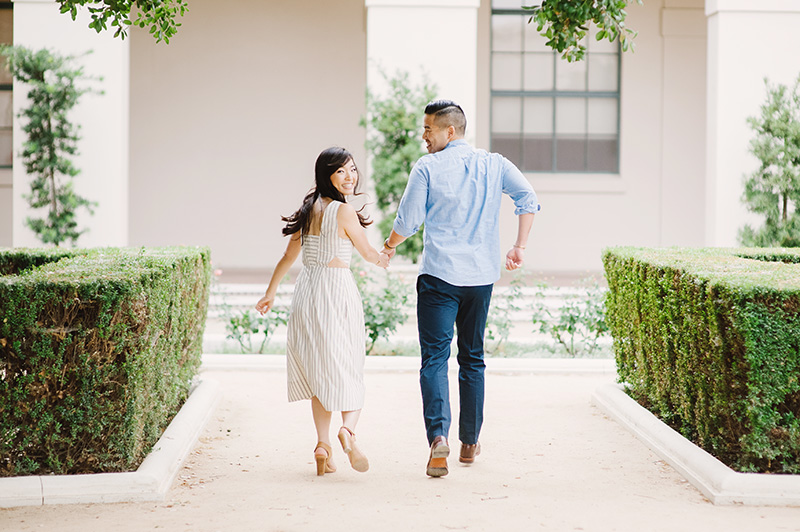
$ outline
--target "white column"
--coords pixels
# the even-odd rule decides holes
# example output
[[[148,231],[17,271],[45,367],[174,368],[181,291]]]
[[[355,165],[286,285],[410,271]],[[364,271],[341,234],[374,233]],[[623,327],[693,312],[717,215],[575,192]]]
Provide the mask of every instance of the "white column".
[[[380,94],[382,89],[382,81],[378,73],[379,67],[391,75],[400,69],[409,72],[413,84],[421,84],[423,71],[427,74],[429,80],[439,88],[436,97],[455,101],[464,109],[468,123],[466,139],[474,145],[477,128],[477,23],[479,0],[366,0],[367,14],[367,83],[370,89]]]
[[[114,39],[113,29],[99,34],[88,27],[89,17],[83,8],[76,21],[59,12],[59,6],[54,0],[14,0],[14,44],[37,50],[45,47],[61,55],[80,55],[90,50],[90,54],[76,59],[76,64],[83,65],[86,76],[103,78],[88,82],[104,94],[84,94],[70,116],[72,122],[80,125],[79,154],[72,161],[81,172],[73,181],[76,193],[99,203],[92,217],[84,210],[79,211],[78,228],[90,228],[77,242],[81,247],[126,245],[128,240],[129,52],[128,40]],[[32,213],[22,196],[30,191],[29,180],[19,155],[23,139],[19,119],[15,118],[14,128],[13,195],[13,243],[15,247],[41,245],[34,234],[25,224],[25,219]],[[27,87],[15,80],[13,89],[15,116],[26,104]]]
[[[705,240],[703,230],[697,230],[705,224],[705,163],[706,67],[706,19],[702,8],[666,7],[661,11],[661,33],[663,40],[662,133],[659,226],[659,245],[703,246]]]
[[[800,40],[797,35],[800,24],[800,3],[795,0],[707,0],[704,7],[708,22],[706,206],[706,245],[729,246],[738,245],[737,232],[746,223],[763,223],[747,211],[741,200],[744,175],[752,172],[759,162],[747,149],[754,134],[746,122],[747,117],[757,116],[766,96],[764,77],[769,78],[771,84],[782,83],[790,86],[800,73]]]

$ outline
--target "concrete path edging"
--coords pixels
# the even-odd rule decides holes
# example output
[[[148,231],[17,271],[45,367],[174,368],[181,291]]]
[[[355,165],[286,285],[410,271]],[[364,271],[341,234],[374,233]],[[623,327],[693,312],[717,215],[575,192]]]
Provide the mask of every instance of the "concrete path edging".
[[[62,504],[133,502],[163,500],[182,465],[214,411],[221,398],[219,385],[215,380],[203,379],[194,388],[184,404],[160,438],[150,453],[135,472],[91,474],[83,475],[50,475],[17,477],[0,479],[0,508]]]
[[[608,384],[598,388],[592,395],[592,402],[603,411],[630,431],[653,451],[673,467],[715,505],[782,506],[800,506],[800,475],[786,475],[743,473],[732,470],[710,454],[695,445],[660,420],[624,392],[621,385]]]

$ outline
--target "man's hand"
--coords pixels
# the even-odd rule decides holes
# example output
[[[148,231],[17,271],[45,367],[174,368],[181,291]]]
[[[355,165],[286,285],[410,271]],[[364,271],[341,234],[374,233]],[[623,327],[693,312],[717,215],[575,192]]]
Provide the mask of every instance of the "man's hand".
[[[506,262],[505,266],[507,270],[511,271],[515,270],[519,268],[523,265],[524,259],[524,250],[521,248],[515,246],[507,253],[506,258]]]
[[[257,303],[254,308],[262,315],[266,314],[272,308],[274,304],[275,296],[265,294]]]

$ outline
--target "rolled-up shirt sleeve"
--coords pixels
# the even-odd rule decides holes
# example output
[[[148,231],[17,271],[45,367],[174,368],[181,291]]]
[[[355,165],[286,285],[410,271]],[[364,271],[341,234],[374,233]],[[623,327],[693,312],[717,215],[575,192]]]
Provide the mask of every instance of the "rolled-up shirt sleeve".
[[[541,208],[537,196],[531,184],[518,168],[503,156],[503,192],[511,197],[515,205],[515,215],[540,212]]]
[[[404,237],[409,237],[416,233],[424,223],[426,215],[426,205],[428,193],[428,176],[424,167],[418,163],[412,169],[405,191],[399,205],[396,217],[393,226],[395,232]]]

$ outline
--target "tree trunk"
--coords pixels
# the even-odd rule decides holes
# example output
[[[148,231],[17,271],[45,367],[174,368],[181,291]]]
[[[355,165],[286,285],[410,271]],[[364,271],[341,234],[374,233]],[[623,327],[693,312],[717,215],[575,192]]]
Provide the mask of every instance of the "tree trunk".
[[[784,194],[782,197],[782,222],[786,223],[788,216],[788,194]]]
[[[58,210],[58,206],[56,190],[55,175],[55,165],[50,165],[47,172],[47,178],[50,184],[50,193],[51,203],[50,210],[53,220],[57,219]],[[52,161],[56,159],[55,146],[52,145],[45,148],[48,153],[48,160]],[[52,118],[51,113],[48,113],[48,117],[44,124],[45,129],[49,135],[52,131]],[[60,245],[60,238],[56,237],[55,243],[56,247]],[[53,109],[48,97],[47,105],[49,109]]]

